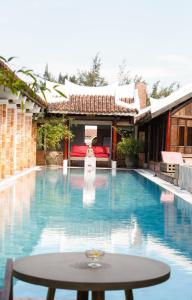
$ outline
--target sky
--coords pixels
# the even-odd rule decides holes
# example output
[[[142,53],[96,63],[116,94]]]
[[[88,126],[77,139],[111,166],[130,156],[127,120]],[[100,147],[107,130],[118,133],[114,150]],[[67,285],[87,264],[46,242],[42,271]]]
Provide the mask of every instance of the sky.
[[[42,74],[47,62],[50,70],[56,77],[59,72],[72,74],[80,70],[90,69],[92,58],[99,52],[102,62],[102,73],[111,84],[118,79],[118,67],[125,58],[127,67],[132,75],[139,74],[150,84],[157,80],[161,80],[163,86],[177,80],[182,85],[192,83],[192,0],[131,0],[33,0],[0,0],[1,13],[0,22],[0,55],[5,57],[16,56],[14,64],[31,68],[37,73]]]

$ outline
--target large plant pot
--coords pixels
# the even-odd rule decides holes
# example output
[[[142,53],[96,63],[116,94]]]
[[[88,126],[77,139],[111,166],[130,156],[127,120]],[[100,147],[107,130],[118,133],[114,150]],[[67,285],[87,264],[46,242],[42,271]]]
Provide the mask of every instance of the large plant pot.
[[[125,159],[125,164],[127,168],[134,168],[138,166],[138,160],[137,156],[127,156]]]
[[[37,165],[54,165],[58,165],[62,166],[63,164],[63,153],[60,151],[47,151],[45,156],[45,152],[43,151],[37,151]]]
[[[58,151],[48,151],[47,153],[46,151],[46,156],[45,161],[46,159],[46,165],[61,165],[62,167],[63,161],[63,153]]]

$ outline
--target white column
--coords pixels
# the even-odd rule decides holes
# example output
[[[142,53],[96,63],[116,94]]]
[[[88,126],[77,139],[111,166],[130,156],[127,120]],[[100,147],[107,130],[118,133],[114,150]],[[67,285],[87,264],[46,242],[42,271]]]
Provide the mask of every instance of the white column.
[[[63,161],[63,174],[66,175],[67,175],[68,165],[68,161],[69,160],[65,159]]]
[[[112,161],[114,160],[111,161],[112,165],[112,169],[116,169],[117,165],[117,161]]]

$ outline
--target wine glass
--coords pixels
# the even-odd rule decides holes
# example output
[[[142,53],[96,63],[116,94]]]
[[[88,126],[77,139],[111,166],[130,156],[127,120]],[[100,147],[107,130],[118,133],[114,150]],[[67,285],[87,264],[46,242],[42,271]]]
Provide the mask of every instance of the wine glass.
[[[88,266],[92,268],[97,268],[102,266],[103,265],[99,262],[100,261],[98,260],[104,256],[104,251],[96,249],[92,249],[90,250],[86,250],[85,253],[86,257],[90,258],[91,260],[92,261],[88,263]]]

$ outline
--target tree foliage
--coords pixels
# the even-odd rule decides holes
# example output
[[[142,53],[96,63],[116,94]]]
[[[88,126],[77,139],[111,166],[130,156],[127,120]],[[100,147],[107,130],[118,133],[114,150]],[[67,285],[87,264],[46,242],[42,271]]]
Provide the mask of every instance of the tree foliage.
[[[101,57],[100,59],[99,54],[98,52],[94,58],[93,57],[92,64],[90,70],[86,71],[79,71],[77,76],[78,84],[86,86],[103,86],[107,85],[107,82],[103,76],[101,76]]]
[[[154,82],[150,96],[153,98],[158,99],[169,96],[172,93],[177,90],[180,86],[178,82],[173,82],[167,86],[161,86],[160,83],[161,83],[159,79],[158,81]]]
[[[103,86],[107,84],[107,80],[101,75],[101,59],[98,52],[92,60],[92,64],[90,70],[84,71],[79,71],[75,74],[71,75],[59,73],[58,79],[54,79],[54,76],[50,73],[48,69],[48,65],[46,65],[44,76],[49,80],[57,82],[64,85],[66,79],[76,84],[87,86]],[[142,82],[148,85],[145,79],[140,75],[136,74],[132,75],[128,67],[126,59],[125,58],[119,66],[118,75],[118,81],[119,85],[126,85],[126,84]],[[148,93],[147,102],[149,106],[149,101],[150,97],[158,99],[169,96],[172,92],[176,91],[179,87],[179,83],[173,82],[166,86],[161,86],[160,80],[154,82],[152,86],[151,92]]]
[[[58,81],[57,82],[61,84],[64,84],[66,79],[67,80],[68,80],[73,83],[78,84],[78,80],[77,75],[72,75],[64,74],[64,75],[60,72],[58,77]]]
[[[125,58],[119,66],[118,77],[118,84],[121,85],[126,85],[126,84],[142,82],[146,84],[146,82],[143,78],[142,76],[136,74],[132,76],[127,64],[127,60],[126,62]]]
[[[118,81],[119,85],[123,85],[130,84],[132,80],[131,77],[130,72],[127,67],[127,63],[125,59],[124,59],[120,65],[119,66],[118,77]]]
[[[134,156],[136,155],[143,150],[143,145],[141,141],[137,140],[134,138],[130,136],[128,137],[122,137],[120,142],[117,145],[117,152],[125,156]]]
[[[53,76],[51,72],[49,72],[49,69],[48,64],[46,64],[44,74],[43,75],[44,79],[52,82],[56,82],[56,78]]]
[[[60,72],[59,75],[57,79],[52,75],[48,68],[48,64],[46,64],[44,74],[44,78],[47,80],[56,82],[62,84],[64,84],[66,79],[76,84],[82,85],[85,86],[103,86],[107,84],[107,83],[106,79],[102,76],[101,75],[101,64],[102,66],[101,59],[98,52],[92,60],[92,64],[89,70],[82,71],[78,71],[77,74],[70,75],[66,74]]]

